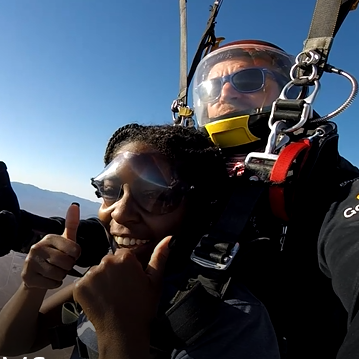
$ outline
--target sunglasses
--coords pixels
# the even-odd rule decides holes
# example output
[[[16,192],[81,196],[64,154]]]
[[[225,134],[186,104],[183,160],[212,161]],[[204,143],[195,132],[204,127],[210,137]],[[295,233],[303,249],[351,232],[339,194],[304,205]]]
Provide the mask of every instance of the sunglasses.
[[[222,89],[225,83],[229,82],[235,90],[241,93],[253,93],[262,90],[264,87],[266,74],[270,74],[273,78],[279,82],[284,83],[289,82],[286,78],[283,82],[284,76],[278,74],[265,68],[257,68],[249,68],[243,69],[225,76],[215,78],[204,81],[198,85],[198,86],[195,90],[198,95],[200,100],[205,103],[209,103],[217,101],[220,98]]]
[[[95,188],[97,197],[102,198],[106,206],[110,206],[121,199],[124,194],[123,184],[128,184],[130,193],[132,198],[140,208],[147,212],[158,215],[166,214],[171,212],[178,208],[188,190],[188,186],[186,186],[178,180],[172,180],[170,184],[166,180],[159,165],[154,157],[149,154],[137,154],[129,152],[119,154],[97,177],[91,179],[91,183]]]

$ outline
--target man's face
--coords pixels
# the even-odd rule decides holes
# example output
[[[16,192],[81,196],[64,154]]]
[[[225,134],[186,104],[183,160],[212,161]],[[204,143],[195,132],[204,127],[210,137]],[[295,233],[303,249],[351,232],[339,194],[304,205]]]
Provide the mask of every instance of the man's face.
[[[264,73],[264,84],[262,88],[254,92],[240,92],[233,87],[230,81],[224,83],[216,100],[207,104],[208,114],[208,118],[214,118],[235,112],[244,111],[248,110],[248,114],[253,110],[271,105],[279,96],[281,89],[273,76],[269,73]],[[219,63],[214,66],[209,73],[207,80],[218,78],[232,74],[243,69],[257,67],[270,69],[269,65],[264,62],[258,66],[254,66],[250,60],[237,58],[225,61]]]

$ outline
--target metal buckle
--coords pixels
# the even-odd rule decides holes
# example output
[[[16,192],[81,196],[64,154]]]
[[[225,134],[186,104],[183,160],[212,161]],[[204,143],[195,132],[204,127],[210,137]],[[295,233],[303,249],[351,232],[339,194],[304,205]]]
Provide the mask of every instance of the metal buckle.
[[[273,165],[273,161],[274,162],[278,159],[278,155],[274,154],[259,152],[250,152],[246,157],[244,162],[246,168],[250,167],[250,166],[253,162],[253,160],[258,160],[262,161],[261,165],[265,164],[263,165],[267,164],[262,162],[270,162],[270,165]]]
[[[193,251],[190,257],[191,260],[196,263],[203,267],[211,269],[221,270],[225,270],[229,267],[233,260],[233,259],[238,252],[240,247],[239,243],[237,242],[232,249],[230,255],[224,259],[225,264],[223,264],[200,257],[195,254],[195,248]],[[197,248],[200,246],[201,240],[196,247]],[[208,237],[208,234],[202,237],[202,238],[207,237]]]
[[[252,152],[247,155],[244,162],[246,168],[250,167],[254,160],[259,160],[261,165],[273,166],[274,162],[278,159],[278,155],[273,153],[274,151],[279,149],[287,142],[285,137],[277,144],[278,135],[283,132],[287,127],[285,123],[281,121],[278,121],[271,125],[271,132],[268,138],[268,141],[264,152]]]

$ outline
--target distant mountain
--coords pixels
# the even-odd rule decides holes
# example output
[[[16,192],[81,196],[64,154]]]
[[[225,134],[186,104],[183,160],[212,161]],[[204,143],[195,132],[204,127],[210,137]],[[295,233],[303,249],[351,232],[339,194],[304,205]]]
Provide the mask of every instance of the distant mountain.
[[[61,192],[57,192],[41,189],[33,185],[16,182],[12,182],[13,189],[17,195],[21,208],[35,214],[46,217],[55,216],[65,217],[67,209],[72,202],[78,202],[80,205],[80,210],[81,218],[97,217],[97,213],[101,203],[95,202],[65,193]]]

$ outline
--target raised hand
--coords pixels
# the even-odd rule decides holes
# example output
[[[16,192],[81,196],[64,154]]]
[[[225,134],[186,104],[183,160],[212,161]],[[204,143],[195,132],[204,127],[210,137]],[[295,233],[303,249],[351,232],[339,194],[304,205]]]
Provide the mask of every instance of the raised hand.
[[[74,203],[68,209],[65,222],[65,229],[62,235],[57,235],[51,234],[47,235],[40,241],[32,246],[25,260],[24,267],[22,273],[22,279],[26,287],[30,288],[53,289],[61,286],[64,278],[73,267],[81,252],[80,246],[76,242],[76,233],[80,218],[80,212],[78,204]]]
[[[91,268],[76,284],[74,290],[74,298],[81,306],[88,318],[95,327],[98,334],[105,333],[110,329],[115,336],[120,335],[136,343],[136,338],[143,334],[147,336],[150,323],[156,312],[161,291],[163,274],[169,251],[168,244],[171,237],[166,237],[156,246],[146,270],[143,269],[141,264],[131,250],[123,248],[116,250],[115,254],[110,254],[104,257],[100,264]]]

